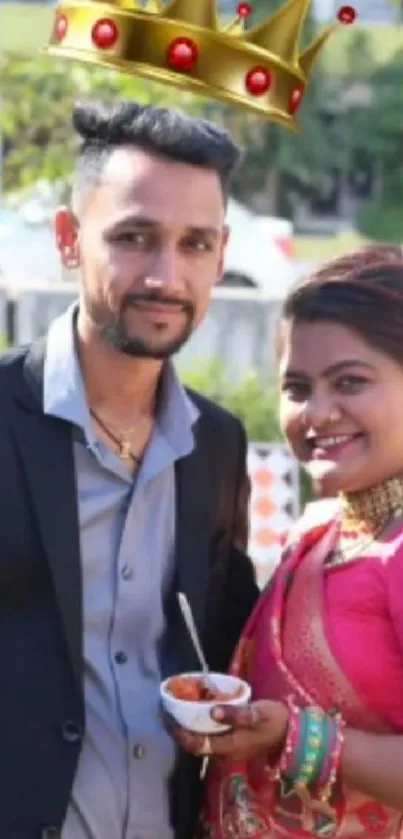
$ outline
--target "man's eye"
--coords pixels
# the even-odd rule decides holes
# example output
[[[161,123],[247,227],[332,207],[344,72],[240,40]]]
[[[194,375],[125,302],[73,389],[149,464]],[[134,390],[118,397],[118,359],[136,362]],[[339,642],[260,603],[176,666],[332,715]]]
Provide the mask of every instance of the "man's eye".
[[[194,237],[190,237],[185,240],[184,244],[185,248],[193,251],[202,252],[211,251],[212,247],[210,243],[198,238]]]
[[[129,243],[135,245],[139,245],[141,246],[147,243],[147,238],[146,234],[140,232],[126,231],[127,232],[122,232],[113,237],[114,241],[122,243]]]

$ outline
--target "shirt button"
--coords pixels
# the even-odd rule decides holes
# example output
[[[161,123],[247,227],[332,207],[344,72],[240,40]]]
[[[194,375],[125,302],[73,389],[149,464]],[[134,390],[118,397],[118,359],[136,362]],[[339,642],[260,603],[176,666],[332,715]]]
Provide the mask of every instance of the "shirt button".
[[[140,744],[136,744],[133,748],[133,757],[137,760],[142,760],[145,756],[145,751],[144,747]]]
[[[125,652],[123,651],[118,651],[114,656],[116,663],[121,664],[123,664],[127,662],[128,658]]]
[[[126,581],[130,581],[133,577],[133,571],[128,565],[124,565],[122,569],[122,578]]]
[[[78,724],[71,720],[65,721],[62,726],[62,734],[63,738],[66,742],[73,743],[80,742],[83,736],[83,732],[82,727]]]

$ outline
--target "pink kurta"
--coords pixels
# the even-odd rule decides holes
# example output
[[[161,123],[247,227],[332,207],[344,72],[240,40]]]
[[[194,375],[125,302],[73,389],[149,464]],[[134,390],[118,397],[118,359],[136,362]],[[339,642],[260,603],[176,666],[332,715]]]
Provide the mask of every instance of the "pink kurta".
[[[283,562],[248,623],[234,659],[232,670],[251,682],[254,699],[285,699],[291,695],[300,707],[316,703],[328,712],[340,712],[349,726],[373,733],[403,733],[403,531],[383,545],[381,556],[367,556],[340,567],[326,568],[325,561],[338,539],[338,524],[333,523],[306,534]],[[293,790],[271,780],[267,764],[257,761],[239,764],[228,761],[211,765],[207,780],[202,836],[211,839],[273,839],[315,836],[353,838],[403,839],[403,815],[365,796],[336,784],[331,802],[335,816],[305,804]]]

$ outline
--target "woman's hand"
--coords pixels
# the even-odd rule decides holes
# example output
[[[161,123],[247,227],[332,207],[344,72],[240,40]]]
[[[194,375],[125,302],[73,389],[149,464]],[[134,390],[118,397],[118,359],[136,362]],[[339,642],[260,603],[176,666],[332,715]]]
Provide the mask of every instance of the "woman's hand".
[[[268,701],[258,701],[242,707],[226,706],[216,706],[212,712],[212,716],[217,722],[229,725],[232,730],[227,733],[214,735],[207,737],[190,732],[178,726],[172,718],[165,718],[165,723],[168,731],[181,748],[196,755],[206,755],[222,759],[229,758],[235,760],[248,760],[263,754],[269,757],[270,753],[275,754],[282,748],[287,733],[288,711],[287,706],[280,702]]]

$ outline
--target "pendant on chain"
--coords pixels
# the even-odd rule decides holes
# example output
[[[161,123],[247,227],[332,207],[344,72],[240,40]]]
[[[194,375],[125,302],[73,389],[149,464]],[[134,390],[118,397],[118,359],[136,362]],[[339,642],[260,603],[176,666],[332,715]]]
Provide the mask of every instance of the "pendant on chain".
[[[130,460],[131,456],[131,445],[129,441],[122,440],[121,442],[120,440],[120,450],[119,455],[122,459],[126,460]]]

